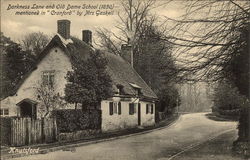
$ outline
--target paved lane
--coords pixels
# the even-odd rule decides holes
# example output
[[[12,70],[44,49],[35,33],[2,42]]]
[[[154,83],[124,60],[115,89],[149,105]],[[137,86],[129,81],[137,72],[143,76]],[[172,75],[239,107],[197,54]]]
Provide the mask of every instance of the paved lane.
[[[50,153],[30,156],[26,157],[18,158],[16,159],[27,160],[109,160],[113,159],[118,160],[137,160],[135,159],[144,160],[153,160],[158,159],[165,160],[177,153],[190,146],[199,143],[208,139],[218,134],[230,129],[236,129],[236,122],[214,121],[206,118],[205,113],[196,113],[192,114],[186,114],[181,116],[179,120],[174,124],[170,127],[145,134],[133,136],[105,142],[78,147],[70,151],[58,151]]]

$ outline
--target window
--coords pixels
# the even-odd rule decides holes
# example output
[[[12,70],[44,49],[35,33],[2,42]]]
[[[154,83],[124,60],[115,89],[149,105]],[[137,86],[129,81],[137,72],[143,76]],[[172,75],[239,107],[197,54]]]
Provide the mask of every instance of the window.
[[[154,112],[154,106],[155,105],[151,104],[151,114],[155,113]]]
[[[134,110],[135,106],[134,108],[134,103],[129,103],[129,115],[133,115],[134,114]]]
[[[54,78],[55,72],[53,71],[44,71],[42,75],[42,81],[44,85],[49,85],[47,86],[53,87],[54,83]]]
[[[9,115],[9,109],[4,109],[4,115]]]
[[[124,90],[122,85],[117,85],[117,94],[120,95],[124,94]]]
[[[146,104],[146,114],[150,113],[149,112],[149,104]]]
[[[121,102],[109,102],[109,111],[110,115],[116,114],[121,115]]]
[[[149,113],[153,114],[154,112],[154,105],[152,104],[146,104],[146,114],[150,114]]]
[[[0,115],[9,115],[9,109],[0,109]]]
[[[121,115],[121,102],[119,102],[118,105],[118,115]]]
[[[111,102],[110,101],[109,106],[110,115],[113,115],[113,102]]]

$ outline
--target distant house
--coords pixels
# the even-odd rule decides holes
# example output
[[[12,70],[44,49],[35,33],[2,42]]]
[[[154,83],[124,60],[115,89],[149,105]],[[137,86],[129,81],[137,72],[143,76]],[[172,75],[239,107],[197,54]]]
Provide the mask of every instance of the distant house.
[[[13,116],[38,118],[42,115],[39,114],[39,100],[35,93],[36,92],[35,88],[40,83],[54,84],[56,93],[62,97],[64,96],[64,89],[67,82],[65,78],[68,71],[72,70],[72,63],[71,58],[73,54],[79,54],[83,58],[95,50],[92,46],[92,32],[88,30],[82,30],[82,40],[70,36],[70,20],[58,20],[57,23],[58,27],[57,28],[58,32],[51,40],[42,52],[38,62],[37,62],[36,67],[25,76],[20,84],[16,88],[12,96],[10,96],[1,101],[1,116]],[[101,101],[102,119],[102,130],[105,131],[116,130],[129,127],[154,125],[155,121],[155,101],[157,100],[157,96],[133,68],[130,63],[134,62],[130,60],[131,54],[131,46],[123,44],[122,49],[123,56],[107,53],[104,54],[108,62],[107,71],[111,77],[113,85],[113,97]],[[67,103],[64,108],[73,108],[75,107]]]

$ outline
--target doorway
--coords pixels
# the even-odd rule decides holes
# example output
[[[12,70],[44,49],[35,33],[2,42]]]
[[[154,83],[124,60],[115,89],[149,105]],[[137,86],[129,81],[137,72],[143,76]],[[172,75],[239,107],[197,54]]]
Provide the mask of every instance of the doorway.
[[[37,117],[37,102],[30,99],[25,99],[16,104],[20,107],[20,116],[23,117],[28,117],[34,119],[38,118]]]

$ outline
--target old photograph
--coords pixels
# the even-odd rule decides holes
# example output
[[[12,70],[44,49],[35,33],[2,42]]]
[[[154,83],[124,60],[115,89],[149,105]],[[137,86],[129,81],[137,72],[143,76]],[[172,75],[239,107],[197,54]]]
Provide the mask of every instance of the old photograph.
[[[46,0],[42,1],[32,0],[1,0],[1,26],[0,49],[1,53],[0,88],[0,114],[1,160],[239,160],[250,159],[250,56],[250,0],[206,0],[83,0]]]

